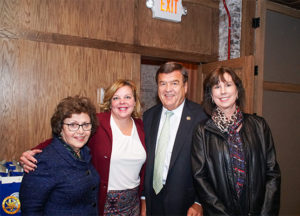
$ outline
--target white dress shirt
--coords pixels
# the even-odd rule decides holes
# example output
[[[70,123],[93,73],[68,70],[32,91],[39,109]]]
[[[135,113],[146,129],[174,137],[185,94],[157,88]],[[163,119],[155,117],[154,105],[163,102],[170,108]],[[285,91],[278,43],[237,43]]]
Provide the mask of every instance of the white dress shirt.
[[[171,128],[170,133],[170,137],[166,153],[166,157],[163,170],[163,184],[165,184],[167,178],[170,162],[174,145],[176,137],[180,122],[182,114],[185,101],[182,104],[175,109],[174,110],[170,110],[175,114],[170,117],[170,122]],[[160,120],[158,134],[156,142],[156,147],[157,149],[157,145],[160,134],[166,117],[165,112],[168,111],[167,109],[163,107]]]

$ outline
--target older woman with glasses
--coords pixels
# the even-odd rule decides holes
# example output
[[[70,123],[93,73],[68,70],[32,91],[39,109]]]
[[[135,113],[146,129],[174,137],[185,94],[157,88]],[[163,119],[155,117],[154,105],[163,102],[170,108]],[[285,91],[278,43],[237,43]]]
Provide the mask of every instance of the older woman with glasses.
[[[58,105],[51,119],[51,123],[53,138],[50,144],[44,149],[42,153],[36,156],[37,161],[37,167],[35,171],[24,175],[21,185],[20,194],[22,216],[23,215],[98,215],[97,203],[98,198],[99,176],[92,164],[89,148],[85,145],[89,139],[91,135],[95,133],[98,126],[98,121],[96,115],[96,110],[94,106],[88,98],[76,96],[74,97],[68,97],[62,100]]]

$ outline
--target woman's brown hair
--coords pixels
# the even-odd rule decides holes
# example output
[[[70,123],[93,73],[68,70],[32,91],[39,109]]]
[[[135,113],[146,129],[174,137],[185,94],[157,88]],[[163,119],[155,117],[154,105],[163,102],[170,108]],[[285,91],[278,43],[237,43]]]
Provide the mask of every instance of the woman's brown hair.
[[[71,114],[76,114],[85,113],[89,115],[92,124],[91,135],[93,135],[96,131],[99,124],[96,114],[96,109],[92,102],[91,102],[89,98],[76,95],[76,96],[72,97],[68,97],[61,100],[59,104],[57,106],[54,113],[51,118],[51,123],[52,131],[53,135],[60,136],[62,129],[64,120],[71,117],[73,115]]]
[[[225,82],[224,74],[227,73],[230,75],[237,88],[238,94],[237,100],[236,101],[236,105],[238,105],[241,110],[243,110],[245,98],[245,91],[241,80],[232,68],[226,67],[218,67],[209,73],[207,77],[205,79],[203,85],[203,90],[204,92],[202,105],[205,111],[208,115],[211,115],[213,111],[216,107],[216,105],[213,101],[212,96],[212,90],[213,86],[217,85],[220,81]]]

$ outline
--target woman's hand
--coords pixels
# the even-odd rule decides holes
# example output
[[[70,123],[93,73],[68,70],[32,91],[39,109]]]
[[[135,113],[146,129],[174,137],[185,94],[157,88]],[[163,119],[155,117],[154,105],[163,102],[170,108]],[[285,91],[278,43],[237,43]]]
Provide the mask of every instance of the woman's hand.
[[[25,172],[28,173],[31,171],[34,171],[37,166],[36,165],[37,161],[34,157],[35,154],[40,153],[43,151],[39,149],[33,149],[35,150],[30,150],[23,152],[21,156],[19,161]]]

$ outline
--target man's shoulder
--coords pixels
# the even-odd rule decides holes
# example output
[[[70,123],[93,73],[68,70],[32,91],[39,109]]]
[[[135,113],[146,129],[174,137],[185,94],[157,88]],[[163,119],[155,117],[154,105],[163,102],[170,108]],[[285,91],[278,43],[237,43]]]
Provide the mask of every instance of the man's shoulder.
[[[186,107],[194,109],[198,109],[203,111],[203,109],[201,105],[200,104],[190,100],[186,99],[186,103],[185,101],[186,105]]]
[[[201,115],[205,115],[206,116],[205,112],[204,111],[204,110],[201,105],[195,102],[188,100],[186,100],[186,104],[185,108],[188,109],[189,109],[189,110]]]
[[[162,106],[160,103],[158,104],[157,104],[146,110],[143,115],[146,116],[150,115],[157,112],[157,111],[161,110]]]

